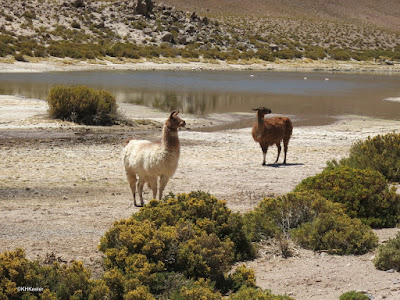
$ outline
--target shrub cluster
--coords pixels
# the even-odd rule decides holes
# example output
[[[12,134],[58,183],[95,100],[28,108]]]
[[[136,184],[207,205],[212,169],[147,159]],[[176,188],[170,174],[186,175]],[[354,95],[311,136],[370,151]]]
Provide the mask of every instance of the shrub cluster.
[[[266,198],[251,212],[245,214],[244,219],[246,232],[252,240],[257,241],[263,238],[274,237],[280,234],[291,235],[295,242],[306,248],[314,250],[326,250],[338,254],[362,254],[367,252],[377,246],[377,238],[374,234],[369,226],[362,224],[360,220],[351,218],[345,214],[340,204],[331,202],[314,192],[297,192],[274,198]]]
[[[49,266],[42,266],[37,262],[27,260],[24,252],[21,248],[14,251],[0,254],[0,299],[38,299],[38,291],[18,291],[18,287],[44,288],[40,294],[40,299],[104,299],[108,293],[108,288],[102,280],[96,280],[90,279],[90,271],[84,268],[82,262],[72,262],[70,266],[64,265],[61,266],[56,262]]]
[[[378,248],[378,253],[374,261],[375,267],[381,270],[385,270],[393,269],[400,272],[400,233],[398,233],[394,239],[390,239],[386,244],[382,245]]]
[[[400,133],[390,133],[385,135],[378,135],[372,138],[368,137],[368,140],[356,142],[351,148],[349,157],[342,159],[339,163],[341,165],[345,165],[353,168],[362,169],[371,169],[381,172],[389,181],[400,182]],[[337,165],[337,162],[333,161],[330,163]]]
[[[350,291],[343,294],[339,297],[339,300],[370,300],[370,298],[366,295],[361,292],[351,291]]]
[[[396,194],[395,187],[389,189],[388,185],[383,175],[376,171],[368,169],[365,170],[355,169],[345,166],[339,166],[337,167],[328,167],[321,173],[303,180],[295,189],[295,191],[313,191],[318,193],[327,199],[342,204],[347,214],[354,218],[360,218],[364,223],[374,227],[391,227],[396,226],[400,219],[400,196]]]
[[[188,194],[166,197],[161,201],[152,201],[130,219],[116,222],[101,240],[100,249],[106,256],[105,263],[107,270],[106,277],[118,283],[111,290],[117,298],[140,287],[145,289],[154,294],[159,295],[166,292],[170,294],[177,291],[166,291],[157,289],[171,275],[183,274],[185,280],[197,281],[203,278],[209,279],[220,290],[238,288],[238,278],[246,278],[244,282],[254,282],[249,279],[252,275],[246,274],[240,267],[234,277],[225,278],[225,274],[235,260],[252,257],[254,253],[253,247],[243,231],[241,216],[232,212],[227,208],[225,203],[203,192],[193,192]]]
[[[54,118],[71,121],[88,125],[112,125],[115,121],[117,117],[117,106],[115,97],[107,91],[101,90],[96,90],[82,86],[74,87],[69,87],[59,86],[51,89],[47,99],[49,106],[49,113],[52,118]]]

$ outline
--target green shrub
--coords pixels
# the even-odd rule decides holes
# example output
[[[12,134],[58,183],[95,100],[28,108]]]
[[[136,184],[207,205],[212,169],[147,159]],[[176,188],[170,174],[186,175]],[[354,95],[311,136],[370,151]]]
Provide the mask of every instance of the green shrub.
[[[271,292],[267,290],[262,290],[252,287],[243,286],[239,291],[233,294],[228,297],[229,300],[241,300],[245,299],[258,300],[292,300],[294,299],[288,296],[275,295],[271,294]]]
[[[255,254],[255,250],[250,241],[247,237],[243,228],[243,217],[238,213],[234,213],[229,210],[224,201],[219,200],[207,193],[199,191],[186,194],[181,194],[176,197],[172,195],[166,197],[160,201],[151,201],[146,207],[142,208],[138,214],[133,217],[138,220],[150,220],[154,222],[159,226],[166,224],[171,226],[175,226],[180,222],[189,222],[196,225],[196,228],[203,230],[208,234],[215,234],[220,240],[232,240],[235,260],[240,260],[253,258]]]
[[[385,135],[378,135],[372,138],[368,137],[368,140],[356,142],[351,148],[349,157],[341,160],[339,165],[345,165],[353,168],[362,169],[371,169],[381,172],[389,181],[400,182],[400,133],[390,133]]]
[[[79,87],[69,87],[59,86],[51,89],[47,99],[49,106],[49,113],[52,118],[54,118],[71,121],[88,125],[112,125],[116,119],[117,115],[116,111],[117,107],[115,97],[108,92],[101,90],[96,90],[81,86]]]
[[[250,238],[257,241],[263,238],[274,237],[279,237],[283,234],[287,235],[291,235],[295,242],[306,248],[314,250],[327,250],[334,253],[341,254],[357,254],[364,253],[376,247],[377,239],[369,226],[362,224],[360,220],[356,219],[352,219],[344,213],[341,204],[335,203],[326,199],[314,192],[295,192],[276,198],[267,198],[261,201],[259,205],[255,208],[253,212],[248,213],[244,216],[245,222],[245,229]]]
[[[340,296],[339,300],[369,300],[370,298],[366,295],[360,292],[352,291],[350,291],[345,293]]]
[[[337,60],[341,60],[345,61],[350,60],[351,56],[351,54],[350,50],[340,49],[332,49],[328,51],[328,53],[331,57],[332,59]]]
[[[90,272],[84,268],[82,262],[73,262],[69,265],[60,265],[56,262],[49,266],[41,266],[37,261],[30,261],[25,258],[25,252],[21,249],[16,249],[15,251],[7,252],[0,254],[0,299],[36,299],[37,292],[32,292],[18,291],[17,287],[32,287],[43,288],[43,292],[40,299],[105,299],[109,293],[109,289],[102,280],[94,280],[90,279]]]
[[[325,49],[324,49],[321,47],[307,47],[307,48],[304,53],[304,57],[306,57],[315,60],[322,59],[326,57],[326,54]]]
[[[376,171],[372,170],[367,170],[353,169],[346,166],[339,166],[337,167],[330,167],[326,169],[321,173],[303,180],[295,189],[295,191],[314,191],[329,200],[343,204],[346,212],[349,216],[360,218],[364,223],[374,227],[391,227],[396,225],[399,220],[400,206],[400,196],[396,194],[395,188],[389,188],[383,175]]]
[[[218,289],[226,291],[236,288],[242,284],[254,285],[253,271],[240,268],[234,277],[226,278],[225,274],[235,259],[253,257],[254,250],[244,234],[240,215],[232,213],[226,206],[225,202],[219,200],[204,192],[191,192],[193,193],[166,197],[160,201],[153,200],[129,219],[116,222],[112,228],[102,237],[99,249],[106,254],[105,263],[106,271],[104,279],[114,298],[120,298],[141,286],[148,287],[153,295],[166,295],[172,299],[173,294],[179,299],[189,299],[199,294],[211,292],[212,288],[204,289],[203,285],[193,288],[188,287],[195,281],[200,281],[204,278],[215,284]]]
[[[219,292],[215,292],[210,282],[203,279],[201,279],[195,282],[190,282],[178,290],[173,293],[170,299],[173,300],[206,300],[204,299],[211,300],[220,300],[223,298]]]
[[[298,228],[291,231],[293,240],[301,246],[315,251],[322,250],[341,255],[356,254],[364,254],[376,247],[378,239],[369,226],[361,223],[360,219],[351,219],[342,209],[338,208],[330,212],[320,213],[313,221],[302,224]]]
[[[27,61],[23,55],[24,54],[19,53],[15,53],[14,55],[14,59],[17,61],[23,62],[27,62]]]
[[[252,287],[256,288],[256,280],[254,270],[248,268],[244,265],[242,265],[237,268],[233,274],[229,275],[228,280],[230,280],[230,286],[234,292],[238,291],[242,286]]]
[[[264,238],[268,238],[283,234],[288,234],[290,230],[296,228],[303,223],[311,221],[322,212],[327,212],[333,209],[335,205],[314,192],[300,192],[296,193],[290,193],[286,195],[275,198],[264,198],[254,210],[244,215],[244,228],[247,234],[252,241],[259,241]]]
[[[398,233],[394,239],[390,239],[386,244],[382,245],[378,248],[378,253],[374,261],[375,267],[381,270],[385,270],[394,269],[400,273],[400,233]]]

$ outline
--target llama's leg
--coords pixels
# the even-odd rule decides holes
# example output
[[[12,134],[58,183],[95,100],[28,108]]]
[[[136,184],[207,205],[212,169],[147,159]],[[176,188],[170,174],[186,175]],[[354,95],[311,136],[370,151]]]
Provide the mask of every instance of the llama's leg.
[[[134,205],[137,206],[136,201],[136,174],[132,173],[127,173],[127,176],[130,186],[133,196],[134,201]]]
[[[143,194],[143,188],[145,183],[145,179],[144,181],[141,177],[139,177],[138,186],[138,193],[140,198],[141,204],[142,207],[144,205]]]
[[[148,183],[149,188],[152,190],[153,195],[153,199],[156,199],[157,187],[157,177],[153,177],[155,178],[149,178]]]
[[[288,147],[289,139],[285,139],[284,142],[284,164],[286,164],[286,157],[288,149]]]
[[[276,143],[277,149],[278,147],[278,152],[277,157],[275,163],[277,163],[280,155],[281,149],[281,147],[280,142],[278,143]]]
[[[269,146],[264,143],[260,143],[261,149],[262,147],[263,157],[263,161],[262,165],[265,166],[266,164],[266,156],[268,148],[268,147]]]
[[[170,178],[165,175],[161,175],[160,178],[159,195],[159,200],[163,199],[162,198],[162,195],[163,191],[166,186],[169,179]]]

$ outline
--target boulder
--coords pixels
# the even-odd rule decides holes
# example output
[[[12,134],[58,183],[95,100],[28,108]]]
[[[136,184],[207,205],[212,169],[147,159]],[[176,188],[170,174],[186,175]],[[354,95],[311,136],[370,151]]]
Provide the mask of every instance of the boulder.
[[[161,38],[161,41],[165,42],[169,42],[169,43],[173,42],[173,38],[174,38],[172,34],[169,32],[167,32],[163,34]]]
[[[147,35],[151,35],[153,33],[153,29],[151,28],[145,28],[141,31],[143,31],[143,33]]]
[[[144,16],[148,16],[152,11],[154,8],[154,3],[151,1],[153,0],[137,0],[137,2],[135,8],[135,12]]]

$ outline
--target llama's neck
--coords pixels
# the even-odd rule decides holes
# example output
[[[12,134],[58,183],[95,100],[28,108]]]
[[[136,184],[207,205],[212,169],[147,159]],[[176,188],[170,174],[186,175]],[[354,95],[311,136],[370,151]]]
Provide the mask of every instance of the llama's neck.
[[[263,130],[263,129],[265,125],[264,115],[263,115],[259,113],[257,113],[257,122],[258,130]]]
[[[178,136],[178,130],[165,125],[163,128],[162,134],[162,138],[161,143],[162,147],[166,149],[171,151],[175,151],[179,152],[180,150],[180,144]]]

